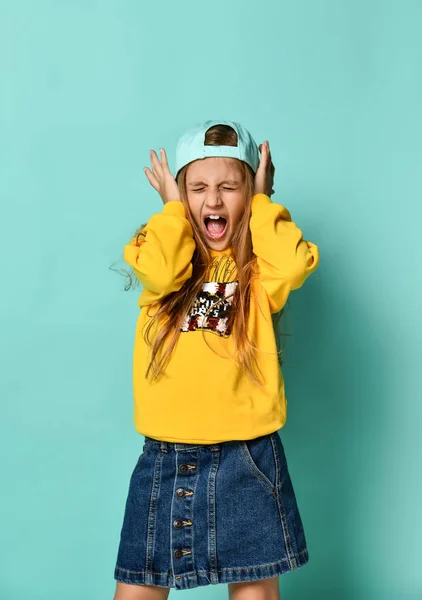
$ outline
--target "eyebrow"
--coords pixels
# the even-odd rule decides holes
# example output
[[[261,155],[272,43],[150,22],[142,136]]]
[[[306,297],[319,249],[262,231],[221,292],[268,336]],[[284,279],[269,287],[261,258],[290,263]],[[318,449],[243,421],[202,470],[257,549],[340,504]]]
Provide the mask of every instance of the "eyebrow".
[[[221,182],[221,184],[226,183],[227,183],[231,185],[237,185],[241,182],[234,180],[225,180]],[[195,182],[191,182],[188,184],[192,186],[203,185],[207,185],[203,182],[201,181],[193,181]]]

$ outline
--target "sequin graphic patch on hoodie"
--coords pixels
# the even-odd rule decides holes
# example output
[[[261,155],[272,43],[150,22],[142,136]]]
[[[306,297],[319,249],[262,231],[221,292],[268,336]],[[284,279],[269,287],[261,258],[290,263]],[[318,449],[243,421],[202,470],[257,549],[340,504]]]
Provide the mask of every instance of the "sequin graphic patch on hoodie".
[[[231,327],[229,323],[229,316],[233,307],[233,303],[238,282],[236,281],[224,283],[212,281],[214,282],[205,282],[196,298],[190,314],[186,318],[182,327],[181,331],[185,332],[192,331],[199,329],[205,329],[216,333],[223,337],[228,337],[231,333]]]

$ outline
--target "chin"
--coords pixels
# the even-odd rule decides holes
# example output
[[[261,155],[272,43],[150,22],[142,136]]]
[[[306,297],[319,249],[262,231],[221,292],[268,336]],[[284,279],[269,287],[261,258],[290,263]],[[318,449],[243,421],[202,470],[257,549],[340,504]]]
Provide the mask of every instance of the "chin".
[[[224,242],[219,242],[214,243],[210,242],[207,241],[207,243],[208,247],[214,250],[222,251],[227,249],[229,245],[228,243]]]
[[[232,237],[229,232],[220,240],[213,240],[209,238],[205,235],[203,231],[201,231],[201,236],[202,240],[207,247],[211,249],[221,251],[225,250],[230,247]]]

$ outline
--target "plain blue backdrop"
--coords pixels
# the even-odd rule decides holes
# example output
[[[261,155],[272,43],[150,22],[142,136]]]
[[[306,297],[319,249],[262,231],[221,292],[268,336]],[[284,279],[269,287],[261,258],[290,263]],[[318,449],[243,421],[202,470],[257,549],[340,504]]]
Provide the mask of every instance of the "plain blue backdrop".
[[[281,432],[308,540],[310,563],[301,570],[279,578],[282,600],[411,600],[421,597],[421,450],[419,441],[421,417],[421,273],[420,246],[421,208],[422,4],[416,0],[300,0],[143,2],[134,0],[15,0],[0,3],[1,112],[0,117],[1,269],[1,545],[0,600],[104,600],[114,595],[113,573],[129,478],[144,440],[134,429],[132,418],[132,349],[139,292],[124,292],[124,278],[108,268],[114,263],[123,268],[123,246],[138,226],[161,208],[161,201],[143,174],[151,148],[165,147],[173,168],[176,139],[192,124],[207,119],[230,119],[244,123],[259,143],[269,138],[276,170],[274,201],[286,205],[306,238],[320,245],[321,268],[290,299],[284,327],[290,331],[284,370],[288,400],[288,420]],[[227,598],[226,585],[181,592],[188,598]]]

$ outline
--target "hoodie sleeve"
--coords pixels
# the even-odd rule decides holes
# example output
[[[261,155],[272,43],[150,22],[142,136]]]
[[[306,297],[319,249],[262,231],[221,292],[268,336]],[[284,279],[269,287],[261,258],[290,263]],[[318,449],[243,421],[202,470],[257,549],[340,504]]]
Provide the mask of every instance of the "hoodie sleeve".
[[[195,247],[192,228],[186,217],[185,209],[182,202],[178,200],[166,202],[161,213],[154,214],[144,228],[145,237],[139,238],[137,243],[135,236],[124,248],[124,261],[132,267],[137,278],[144,288],[139,301],[140,306],[150,304],[181,288],[186,280],[192,276],[192,258]]]
[[[252,200],[250,226],[252,241],[253,251],[257,258],[260,280],[268,296],[272,313],[279,312],[287,301],[290,291],[300,288],[306,279],[319,266],[319,251],[317,245],[311,242],[304,240],[301,229],[291,220],[291,216],[287,208],[280,204],[274,203],[266,194],[255,194]]]

